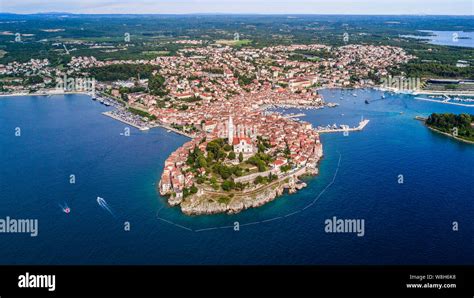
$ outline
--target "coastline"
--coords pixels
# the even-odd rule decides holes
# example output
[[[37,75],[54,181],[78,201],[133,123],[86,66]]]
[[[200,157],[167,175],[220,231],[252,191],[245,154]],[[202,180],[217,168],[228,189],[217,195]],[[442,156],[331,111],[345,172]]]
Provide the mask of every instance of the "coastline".
[[[0,94],[0,98],[3,97],[10,97],[29,96],[47,96],[47,97],[55,95],[63,95],[74,94],[91,95],[87,92],[81,91],[71,91],[67,92],[63,91],[59,92],[53,92],[51,91],[57,89],[52,89],[48,91],[50,92],[44,92],[24,93],[10,93],[6,94],[4,93]]]
[[[267,185],[261,188],[261,192],[257,196],[253,198],[243,194],[241,200],[237,201],[233,204],[212,204],[210,203],[201,205],[199,204],[195,204],[191,201],[180,206],[183,213],[187,215],[199,215],[223,213],[232,214],[238,213],[246,209],[259,207],[278,198],[283,194],[285,189],[289,189],[291,188],[282,184],[282,179],[278,179],[274,185],[278,184],[278,186],[272,189]],[[191,138],[193,137],[182,132],[157,123],[144,129],[117,117],[113,117],[105,112],[103,114],[114,119],[135,127],[141,130],[145,130],[156,127],[160,127]],[[47,94],[43,93],[15,94],[2,94],[1,96],[44,96],[57,95],[78,94],[91,95],[86,92],[62,92],[60,93],[51,93]],[[472,144],[474,144],[474,142],[467,141],[429,127],[432,130],[454,138],[460,141]],[[362,130],[368,122],[368,119],[361,128],[361,123],[359,123],[359,127],[349,129],[352,130]],[[313,176],[317,174],[319,159],[315,164],[314,168],[316,172]],[[296,108],[308,109],[308,106],[292,106]],[[355,88],[344,88],[355,90],[368,88]],[[375,90],[380,90],[377,87],[367,87]],[[345,89],[335,87],[333,88],[324,88],[327,89]],[[314,130],[319,133],[324,133],[325,131]],[[303,174],[295,176],[297,180]],[[180,203],[174,204],[169,203],[172,207]],[[402,92],[391,91],[397,93],[404,93]],[[386,92],[391,92],[386,90],[382,90]],[[266,108],[260,109],[264,111]],[[319,107],[312,107],[317,109]],[[296,192],[295,188],[292,189]]]
[[[111,118],[119,121],[129,125],[138,129],[142,131],[150,130],[149,129],[149,127],[145,126],[143,127],[126,120],[120,117],[116,116],[111,113],[111,111],[106,111],[108,112],[103,112],[102,114]]]
[[[188,216],[207,215],[220,214],[224,213],[229,215],[236,214],[251,208],[257,208],[275,200],[283,195],[287,189],[288,194],[293,194],[307,186],[307,184],[299,179],[301,176],[316,176],[319,174],[318,167],[322,156],[313,164],[302,167],[280,177],[277,180],[265,185],[243,192],[233,193],[233,197],[229,203],[221,203],[213,201],[202,201],[200,198],[207,195],[214,196],[230,195],[222,191],[205,190],[204,192],[191,196],[185,201],[167,201],[171,207],[179,205],[182,212]]]
[[[453,135],[442,131],[424,124],[424,125],[432,131],[436,132],[437,133],[445,135],[454,139],[458,141],[459,141],[470,144],[474,145],[474,141],[471,141],[457,137]]]
[[[315,156],[316,163],[312,164],[308,161],[308,164],[302,167],[298,167],[287,174],[281,176],[275,181],[263,186],[257,187],[245,192],[239,193],[234,193],[236,199],[228,204],[208,203],[200,204],[190,198],[180,206],[183,213],[187,215],[198,215],[224,213],[231,214],[235,214],[247,209],[259,207],[274,200],[282,195],[286,189],[291,194],[307,186],[306,183],[299,181],[299,177],[305,175],[318,175],[318,170],[317,166],[322,155],[322,148],[321,152]],[[163,124],[157,123],[145,126],[141,126],[113,114],[111,110],[101,113],[104,115],[143,131],[158,127],[174,132],[192,139],[197,136],[188,134]],[[92,95],[87,92],[77,92],[50,92],[20,93],[4,94],[0,95],[4,97],[35,96],[45,96],[75,94]],[[291,105],[292,108],[305,109],[317,109],[321,108],[320,106],[300,105]],[[175,206],[181,203],[168,198],[168,202],[171,206]],[[214,195],[229,195],[228,193],[220,192],[214,192]],[[259,107],[260,112],[264,112],[268,106]],[[161,180],[156,184],[160,185]],[[287,104],[283,106],[289,107]]]

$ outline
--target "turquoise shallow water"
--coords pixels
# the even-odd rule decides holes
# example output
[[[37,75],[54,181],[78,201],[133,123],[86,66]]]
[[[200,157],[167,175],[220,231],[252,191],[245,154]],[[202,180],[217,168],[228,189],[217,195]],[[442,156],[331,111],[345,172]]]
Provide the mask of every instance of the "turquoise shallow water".
[[[356,125],[362,116],[371,120],[365,130],[345,136],[340,133],[322,135],[325,155],[320,165],[320,175],[307,179],[308,187],[294,195],[286,195],[262,207],[231,216],[225,215],[190,217],[182,215],[178,208],[170,208],[156,192],[155,185],[167,156],[187,140],[183,137],[157,128],[144,133],[134,129],[130,137],[120,136],[125,125],[100,114],[109,109],[83,95],[44,97],[3,97],[0,101],[0,217],[39,219],[39,236],[35,237],[19,234],[1,234],[0,263],[5,264],[473,264],[474,166],[474,147],[431,132],[412,117],[437,112],[473,112],[470,108],[418,101],[407,95],[389,95],[381,101],[381,92],[372,90],[345,91],[341,90],[323,90],[326,100],[341,103],[338,108],[307,111],[304,119],[316,125],[339,124]],[[324,232],[324,220],[334,217],[365,219],[365,234],[362,238],[352,234],[329,234]],[[199,232],[189,231],[181,227],[194,230],[230,226],[236,221],[242,225],[238,233],[228,227]],[[98,196],[105,199],[115,216],[102,209],[95,201]],[[71,209],[71,214],[64,214],[58,205],[66,202]],[[14,137],[15,127],[21,127],[22,137]],[[69,184],[69,174],[76,174],[76,184]],[[459,222],[459,232],[451,229],[453,220]],[[124,231],[124,221],[130,222],[131,231]],[[397,184],[399,174],[404,175],[404,184]],[[371,104],[363,104],[367,97]],[[316,198],[316,202],[302,212]],[[293,216],[283,217],[297,211]]]

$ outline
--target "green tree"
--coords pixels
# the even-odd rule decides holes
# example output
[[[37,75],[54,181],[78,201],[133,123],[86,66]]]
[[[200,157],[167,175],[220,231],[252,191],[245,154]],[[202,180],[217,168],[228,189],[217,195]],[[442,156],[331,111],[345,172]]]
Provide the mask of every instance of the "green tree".
[[[201,154],[198,158],[197,162],[199,167],[202,168],[208,167],[207,166],[207,162],[206,158],[202,155]]]
[[[215,157],[213,152],[208,152],[207,155],[207,159],[206,159],[208,163],[208,164],[212,162],[213,161]]]
[[[165,78],[162,76],[158,74],[155,75],[149,78],[148,83],[148,87],[150,91],[151,94],[158,95],[164,95],[165,93],[163,89],[165,81]]]
[[[230,180],[227,180],[223,182],[221,186],[224,191],[228,191],[232,190],[235,186],[235,183],[234,182]]]

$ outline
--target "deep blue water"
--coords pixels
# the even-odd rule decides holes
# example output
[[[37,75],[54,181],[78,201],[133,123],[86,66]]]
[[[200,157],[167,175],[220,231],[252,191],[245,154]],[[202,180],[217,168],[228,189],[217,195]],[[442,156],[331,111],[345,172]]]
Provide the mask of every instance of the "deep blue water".
[[[474,264],[474,186],[474,146],[458,142],[430,131],[412,117],[437,112],[472,112],[471,108],[418,101],[407,95],[387,95],[386,100],[379,100],[382,92],[371,90],[358,90],[359,97],[350,96],[353,91],[324,90],[326,100],[341,103],[338,108],[307,111],[305,119],[316,125],[339,124],[357,124],[362,116],[371,120],[365,130],[345,136],[341,133],[322,135],[325,156],[320,165],[320,175],[308,179],[308,187],[294,195],[286,195],[262,207],[231,216],[225,215],[190,217],[182,215],[178,208],[169,208],[154,188],[167,156],[187,139],[159,128],[144,132],[133,129],[130,137],[121,136],[125,125],[100,114],[108,108],[81,95],[42,97],[2,97],[0,101],[0,218],[38,218],[39,234],[36,238],[23,234],[0,234],[0,264]],[[334,217],[365,219],[365,237],[358,237],[354,234],[329,234],[324,232],[324,220]],[[199,232],[187,230],[157,218],[157,212],[159,217],[193,230],[231,225],[237,220],[243,225],[237,233],[229,227]],[[333,182],[312,206],[291,216],[252,225],[245,224],[283,216],[302,209],[314,200],[334,178]],[[96,202],[98,195],[106,200],[116,217],[103,210]],[[63,213],[58,204],[67,203],[72,210],[70,214]],[[69,174],[76,174],[76,184],[69,184]],[[459,232],[452,231],[452,221],[459,222]],[[124,221],[130,221],[131,231],[124,231]],[[15,138],[15,127],[20,127],[22,135]],[[397,184],[399,174],[404,175],[404,184]],[[363,103],[366,98],[373,100],[369,105]],[[340,168],[335,174],[340,157]]]

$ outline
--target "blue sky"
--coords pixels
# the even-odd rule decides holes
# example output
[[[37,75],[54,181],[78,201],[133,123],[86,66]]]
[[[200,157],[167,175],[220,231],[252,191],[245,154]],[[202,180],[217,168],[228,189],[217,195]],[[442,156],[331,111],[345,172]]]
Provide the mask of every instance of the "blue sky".
[[[378,14],[408,14],[445,15],[473,15],[473,0],[333,0],[327,1],[315,0],[182,0],[0,0],[0,12],[25,13],[50,12],[55,11],[61,12],[84,13],[164,13],[175,14],[198,13],[249,13],[272,14]]]

